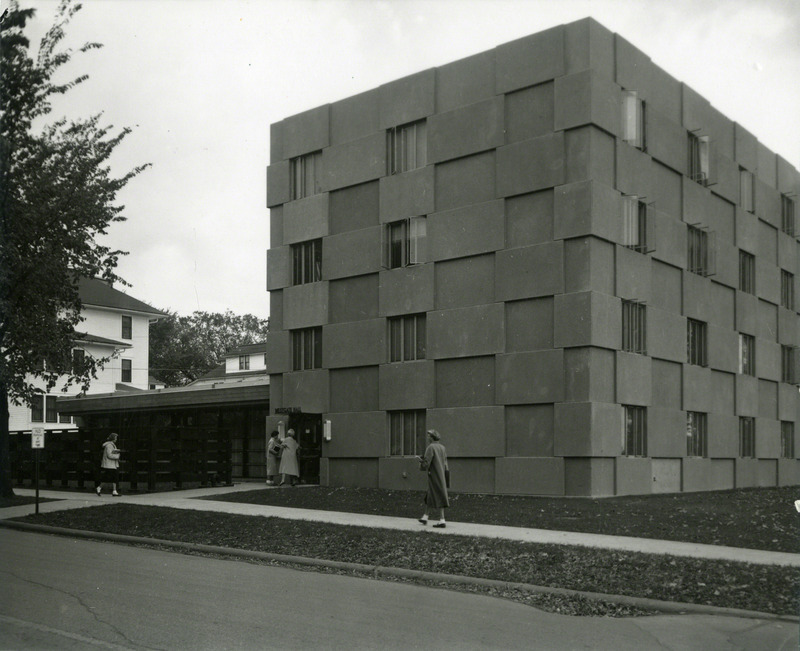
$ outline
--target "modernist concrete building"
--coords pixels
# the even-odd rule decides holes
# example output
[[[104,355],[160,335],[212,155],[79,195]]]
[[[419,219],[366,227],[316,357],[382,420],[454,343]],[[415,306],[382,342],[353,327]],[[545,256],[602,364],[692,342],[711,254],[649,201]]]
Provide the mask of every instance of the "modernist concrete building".
[[[692,89],[669,75],[622,37],[585,18],[273,123],[266,199],[272,215],[267,277],[271,309],[268,352],[271,393],[270,429],[279,419],[313,434],[330,420],[330,440],[322,441],[320,473],[322,484],[417,489],[424,481],[413,456],[422,452],[425,427],[441,430],[448,451],[455,490],[488,493],[571,495],[638,494],[800,483],[796,349],[798,344],[796,202],[800,184],[799,172]]]

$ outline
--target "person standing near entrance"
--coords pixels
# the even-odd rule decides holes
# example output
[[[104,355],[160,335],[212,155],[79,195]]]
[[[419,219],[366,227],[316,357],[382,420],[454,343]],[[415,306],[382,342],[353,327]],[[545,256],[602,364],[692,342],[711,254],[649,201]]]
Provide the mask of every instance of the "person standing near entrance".
[[[426,526],[429,516],[429,511],[433,511],[433,515],[439,514],[439,521],[432,526],[436,528],[446,528],[444,509],[449,507],[448,484],[449,470],[445,446],[440,442],[441,436],[435,429],[427,430],[428,445],[425,452],[424,457],[417,457],[420,463],[420,470],[427,470],[428,478],[428,486],[425,498],[425,508],[423,516],[418,521]]]
[[[279,473],[279,465],[281,457],[281,443],[279,439],[279,432],[276,430],[271,432],[271,437],[268,443],[267,454],[267,468],[266,472],[267,476],[266,483],[269,485],[275,485],[275,478]]]
[[[291,486],[293,486],[298,482],[299,474],[299,469],[297,457],[297,453],[299,446],[294,437],[295,433],[293,429],[289,429],[285,438],[282,444],[282,453],[280,463],[279,471],[282,476],[280,485],[284,485],[288,478]]]
[[[99,479],[96,483],[96,492],[98,496],[101,495],[103,480],[112,484],[112,496],[119,496],[117,489],[119,481],[119,461],[121,452],[116,446],[116,442],[119,436],[115,433],[111,433],[102,447],[101,467],[100,470],[101,474]]]

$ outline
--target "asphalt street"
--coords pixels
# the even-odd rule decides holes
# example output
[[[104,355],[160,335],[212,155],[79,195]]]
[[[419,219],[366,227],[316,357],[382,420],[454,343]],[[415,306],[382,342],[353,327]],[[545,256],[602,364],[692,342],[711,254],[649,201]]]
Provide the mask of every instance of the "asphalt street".
[[[180,554],[156,550],[0,529],[0,649],[54,648],[177,649],[565,649],[797,649],[797,624],[710,616],[666,616],[618,619],[566,617],[501,599],[405,584]]]

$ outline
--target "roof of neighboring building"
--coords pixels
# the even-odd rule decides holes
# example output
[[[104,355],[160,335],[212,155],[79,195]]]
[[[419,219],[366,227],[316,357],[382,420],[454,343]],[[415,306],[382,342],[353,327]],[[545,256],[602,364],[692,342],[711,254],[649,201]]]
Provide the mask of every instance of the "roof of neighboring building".
[[[112,346],[116,348],[128,348],[133,347],[131,343],[104,337],[88,333],[76,332],[75,335],[76,339],[83,342]]]
[[[266,353],[266,342],[261,342],[259,343],[241,345],[226,352],[226,357],[249,354]]]
[[[145,313],[153,317],[167,317],[166,313],[153,307],[114,288],[108,283],[99,279],[80,278],[78,282],[78,289],[82,305],[112,308],[120,310]]]

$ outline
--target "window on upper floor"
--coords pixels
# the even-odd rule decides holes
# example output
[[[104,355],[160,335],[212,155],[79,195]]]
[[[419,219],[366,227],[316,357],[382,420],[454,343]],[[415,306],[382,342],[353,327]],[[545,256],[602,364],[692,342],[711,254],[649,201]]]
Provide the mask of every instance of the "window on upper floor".
[[[85,361],[85,350],[78,348],[74,348],[76,349],[72,349],[72,367],[73,373],[78,373],[83,368]]]
[[[709,136],[701,136],[689,131],[688,136],[689,165],[688,166],[690,178],[702,185],[709,185],[711,176],[711,140]]]
[[[389,333],[389,354],[390,362],[408,361],[426,359],[426,321],[425,314],[412,315],[395,317],[388,319]]]
[[[390,411],[390,455],[395,456],[409,456],[422,455],[426,448],[426,410],[414,410]]]
[[[397,268],[424,262],[427,255],[426,219],[423,215],[385,224],[384,230],[384,243],[383,248],[384,266],[388,268]]]
[[[294,371],[303,370],[318,369],[322,368],[322,327],[310,327],[291,331],[292,367]]]
[[[755,209],[754,199],[755,195],[755,179],[753,173],[741,167],[739,168],[740,190],[739,199],[741,208],[748,212],[753,213]]]
[[[623,245],[631,249],[644,253],[652,250],[655,241],[654,232],[655,223],[652,204],[648,204],[641,198],[635,195],[623,195]]]
[[[636,91],[622,90],[622,140],[631,145],[641,150],[645,150],[646,146],[645,131],[645,102],[641,99]]]
[[[427,147],[426,120],[422,120],[387,129],[387,173],[390,175],[404,172],[423,167],[427,164]]]
[[[250,370],[250,355],[239,355],[238,364],[240,370]]]
[[[121,381],[129,383],[132,382],[132,359],[121,359]]]
[[[750,335],[739,333],[739,373],[754,376],[755,374],[755,337]]]
[[[646,354],[646,306],[638,301],[622,300],[622,350],[628,352]]]
[[[319,151],[300,156],[290,159],[290,196],[292,200],[295,200],[321,193],[320,179],[321,181],[321,167],[322,153]]]
[[[56,396],[44,396],[45,402],[45,422],[50,423],[54,423],[58,422],[58,416],[56,408]]]
[[[739,417],[739,456],[745,458],[755,458],[755,417],[742,417]]]
[[[746,293],[755,294],[755,256],[745,251],[739,250],[739,290]]]
[[[794,433],[794,422],[790,421],[781,421],[781,458],[795,458]]]
[[[795,202],[793,198],[786,194],[781,194],[781,230],[786,233],[792,236],[795,236]]]
[[[797,383],[798,378],[796,377],[795,368],[795,363],[796,347],[789,345],[781,345],[781,381],[785,383],[793,384]]]
[[[794,274],[782,269],[781,272],[781,306],[790,310],[794,310]]]
[[[127,315],[122,315],[121,320],[121,338],[123,339],[132,340],[132,317]]]
[[[687,319],[687,359],[689,364],[703,366],[707,366],[707,336],[706,323],[692,319]]]
[[[624,415],[623,450],[623,455],[628,456],[647,456],[647,411],[645,407],[637,406],[627,406],[623,405]]]
[[[704,276],[709,276],[715,274],[715,243],[714,232],[690,224],[687,228],[687,267],[689,271]]]
[[[30,405],[31,409],[31,422],[44,422],[44,394],[37,394],[32,397]]]
[[[322,258],[322,239],[317,239],[292,245],[293,284],[298,285],[316,282],[322,280],[321,266]]]
[[[707,457],[707,413],[699,412],[687,411],[687,456],[692,457]]]

